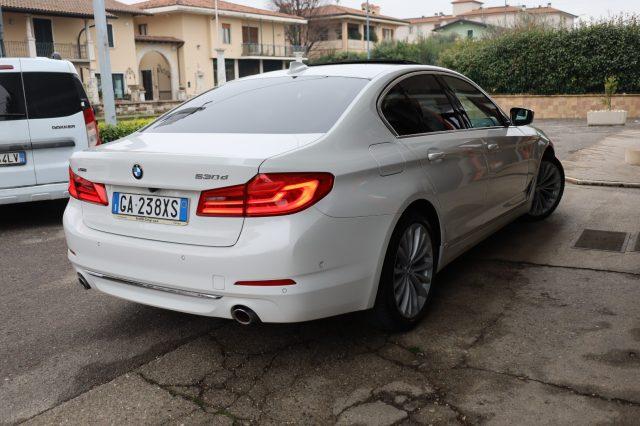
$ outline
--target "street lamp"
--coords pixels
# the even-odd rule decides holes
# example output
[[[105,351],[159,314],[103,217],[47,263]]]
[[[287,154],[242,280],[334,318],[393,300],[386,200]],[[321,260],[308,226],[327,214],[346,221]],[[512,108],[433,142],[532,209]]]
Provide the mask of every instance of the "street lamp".
[[[366,5],[366,31],[367,53],[367,59],[369,60],[371,59],[370,44],[370,13],[369,0],[367,0]]]

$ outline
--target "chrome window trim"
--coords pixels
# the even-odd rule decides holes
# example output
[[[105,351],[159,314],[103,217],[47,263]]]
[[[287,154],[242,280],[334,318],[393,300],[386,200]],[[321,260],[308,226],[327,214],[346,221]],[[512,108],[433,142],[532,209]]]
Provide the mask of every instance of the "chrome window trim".
[[[395,85],[408,78],[419,75],[442,75],[460,79],[470,84],[481,92],[500,112],[506,121],[507,117],[502,110],[491,98],[486,92],[471,80],[461,75],[449,72],[438,70],[414,70],[398,76],[388,83],[380,94],[376,103],[376,107],[379,117],[396,139],[404,139],[422,137],[430,135],[439,135],[453,133],[482,130],[497,129],[503,129],[511,126],[507,119],[507,125],[495,126],[476,128],[467,128],[451,130],[431,132],[407,135],[399,135],[387,120],[383,113],[381,108],[383,100]]]
[[[222,298],[222,296],[205,293],[168,287],[137,281],[127,279],[90,270],[85,270],[86,273],[91,276],[126,285],[164,292],[166,293],[211,300],[218,300]]]

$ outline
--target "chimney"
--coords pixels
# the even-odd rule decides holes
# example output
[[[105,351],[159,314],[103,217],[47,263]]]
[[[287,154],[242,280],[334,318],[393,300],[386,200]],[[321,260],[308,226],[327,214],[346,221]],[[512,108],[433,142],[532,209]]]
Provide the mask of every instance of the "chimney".
[[[473,10],[481,9],[483,2],[479,0],[452,0],[453,16],[469,12]]]
[[[369,13],[372,15],[380,15],[381,7],[370,3],[369,4]],[[362,11],[366,12],[367,10],[367,3],[365,2],[366,3],[362,3],[361,6]]]

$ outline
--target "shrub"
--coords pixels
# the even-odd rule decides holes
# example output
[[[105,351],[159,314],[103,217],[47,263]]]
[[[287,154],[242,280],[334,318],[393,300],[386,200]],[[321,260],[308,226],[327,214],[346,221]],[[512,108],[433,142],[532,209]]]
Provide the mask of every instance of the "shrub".
[[[393,42],[386,42],[378,44],[372,52],[372,58],[378,59],[401,60],[406,60],[429,65],[437,65],[439,62],[439,58],[443,51],[453,46],[456,40],[455,36],[434,35],[427,38],[423,38],[414,43],[402,42],[403,41]]]
[[[603,100],[603,104],[605,105],[606,109],[610,111],[612,108],[612,99],[613,95],[617,92],[618,88],[619,82],[618,78],[614,76],[610,76],[605,79],[604,87],[605,89],[605,96]]]
[[[401,42],[385,42],[379,43],[372,49],[371,54],[372,59],[401,60],[407,60],[425,64],[437,64],[440,54],[455,43],[455,36],[449,36],[435,35],[431,37],[422,39],[415,43]],[[344,52],[338,52],[322,56],[311,61],[312,64],[323,63],[331,63],[352,60],[365,60],[367,57],[366,53]]]
[[[619,76],[619,90],[626,92],[640,92],[640,37],[640,26],[635,18],[627,19],[619,18],[614,20],[571,29],[553,29],[541,27],[532,27],[504,32],[492,38],[477,40],[461,40],[440,55],[441,65],[463,73],[492,93],[569,94],[601,93],[603,81],[610,76]]]
[[[153,121],[153,118],[146,118],[144,119],[136,119],[119,121],[116,125],[108,125],[103,122],[99,122],[99,130],[101,139],[104,144],[121,138],[133,133]]]

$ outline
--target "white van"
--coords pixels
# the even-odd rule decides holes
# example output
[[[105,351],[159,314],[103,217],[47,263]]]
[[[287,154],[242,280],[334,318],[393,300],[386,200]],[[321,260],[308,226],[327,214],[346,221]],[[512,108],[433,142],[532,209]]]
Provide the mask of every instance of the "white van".
[[[74,66],[68,61],[39,58],[0,58],[0,205],[6,204],[63,198],[68,197],[69,158],[73,152],[100,144],[97,123],[94,113]]]

